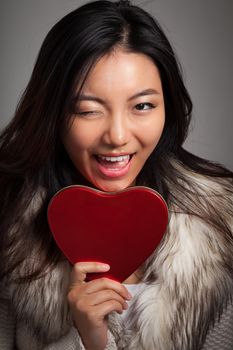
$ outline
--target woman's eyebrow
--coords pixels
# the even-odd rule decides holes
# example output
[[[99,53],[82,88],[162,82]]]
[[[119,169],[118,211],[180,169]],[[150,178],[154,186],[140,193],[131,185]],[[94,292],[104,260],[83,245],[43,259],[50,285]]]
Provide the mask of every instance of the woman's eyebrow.
[[[106,104],[106,102],[102,99],[98,97],[91,95],[82,94],[82,96],[81,94],[78,98],[78,101],[94,101],[102,104]]]
[[[157,90],[150,88],[139,92],[129,98],[128,101],[130,101],[134,99],[142,96],[153,95],[160,95],[160,94]],[[104,101],[104,100],[96,96],[84,94],[81,94],[78,98],[79,101],[94,101],[104,105],[108,104]]]
[[[153,95],[160,95],[160,94],[157,90],[150,88],[148,89],[146,89],[132,96],[128,99],[130,101],[134,99],[142,96]]]

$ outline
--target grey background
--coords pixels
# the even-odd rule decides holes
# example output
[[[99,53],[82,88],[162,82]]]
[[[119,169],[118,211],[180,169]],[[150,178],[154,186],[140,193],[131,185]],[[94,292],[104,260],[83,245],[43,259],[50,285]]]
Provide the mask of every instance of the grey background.
[[[198,155],[222,163],[233,171],[233,140],[232,136],[233,126],[232,106],[233,100],[233,51],[232,47],[233,35],[233,0],[150,0],[146,1],[133,0],[133,3],[140,5],[158,19],[175,49],[183,68],[185,82],[194,104],[194,116],[191,131],[185,146],[189,150]],[[16,105],[29,79],[38,51],[45,36],[51,27],[63,16],[78,6],[86,2],[85,0],[0,0],[0,48],[1,52],[0,71],[0,104],[1,108],[0,121],[0,128],[4,127],[13,115]]]

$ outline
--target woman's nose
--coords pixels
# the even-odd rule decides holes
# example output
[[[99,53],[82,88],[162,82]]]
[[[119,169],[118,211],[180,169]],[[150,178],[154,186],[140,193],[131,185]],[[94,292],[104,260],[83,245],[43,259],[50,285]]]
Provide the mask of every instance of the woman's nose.
[[[104,143],[105,143],[112,146],[117,147],[125,145],[129,142],[131,133],[129,123],[125,115],[120,114],[122,115],[117,114],[108,118],[106,122],[106,126],[103,138]]]

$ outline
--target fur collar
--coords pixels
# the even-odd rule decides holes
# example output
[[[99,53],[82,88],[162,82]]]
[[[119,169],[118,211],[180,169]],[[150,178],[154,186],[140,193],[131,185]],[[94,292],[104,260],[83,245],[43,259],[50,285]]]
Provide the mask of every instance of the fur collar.
[[[198,192],[211,197],[210,204],[229,228],[229,236],[224,235],[216,229],[212,228],[196,216],[185,213],[179,213],[175,207],[171,207],[168,229],[160,246],[148,260],[148,266],[145,277],[145,281],[153,275],[152,281],[147,286],[133,301],[129,329],[125,329],[122,319],[118,314],[112,313],[109,317],[109,327],[116,340],[118,349],[157,350],[195,350],[200,348],[205,338],[209,328],[223,311],[224,307],[231,301],[233,287],[233,265],[232,261],[233,247],[232,231],[233,225],[232,206],[232,189],[226,180],[213,181],[207,178],[187,172],[187,176],[192,177]],[[19,321],[25,324],[33,335],[43,344],[54,341],[68,332],[72,324],[66,299],[71,267],[65,262],[60,264],[41,279],[28,284],[10,285],[9,290],[13,305]],[[25,265],[32,263],[36,260],[28,260]]]

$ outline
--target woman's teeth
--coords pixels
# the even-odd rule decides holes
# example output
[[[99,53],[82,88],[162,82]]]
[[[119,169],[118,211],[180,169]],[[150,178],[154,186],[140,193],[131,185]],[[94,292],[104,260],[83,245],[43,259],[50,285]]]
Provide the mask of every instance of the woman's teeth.
[[[130,155],[119,156],[113,157],[98,155],[98,158],[101,160],[111,162],[128,162],[130,158]]]
[[[128,173],[131,163],[131,161],[132,155],[128,154],[127,155],[113,156],[96,155],[97,165],[97,167],[100,173],[109,178],[115,178],[119,177],[124,176]]]

